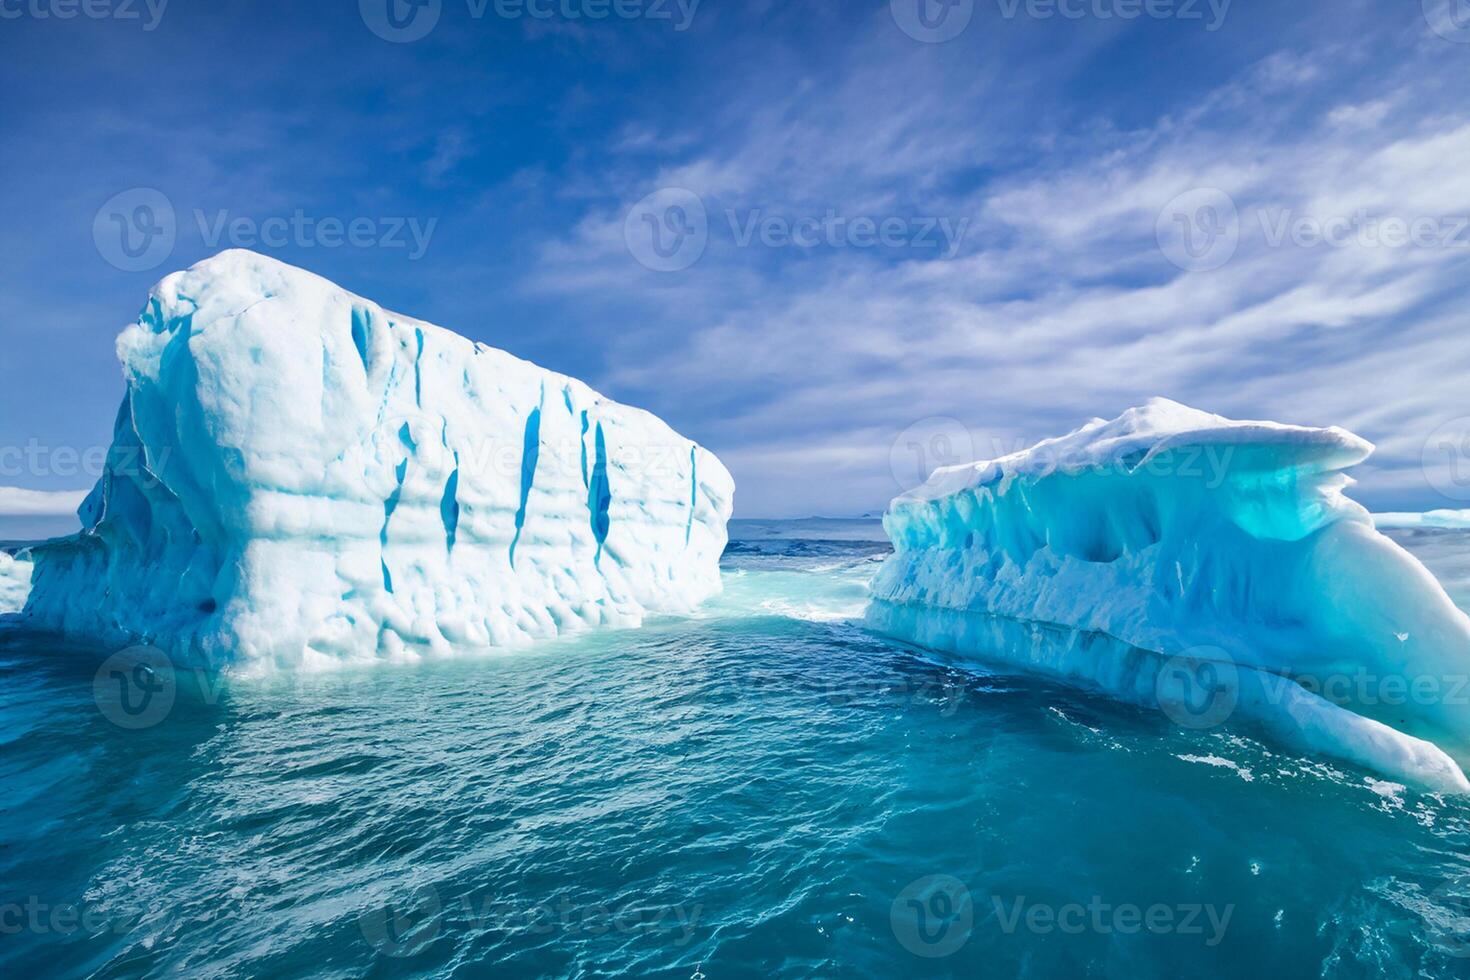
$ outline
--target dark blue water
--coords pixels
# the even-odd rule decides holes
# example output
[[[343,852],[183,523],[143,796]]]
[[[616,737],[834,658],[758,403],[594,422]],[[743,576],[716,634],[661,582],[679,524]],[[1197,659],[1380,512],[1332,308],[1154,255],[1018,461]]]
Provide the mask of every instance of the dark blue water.
[[[466,661],[244,683],[187,674],[151,703],[97,666],[108,651],[70,650],[30,637],[0,638],[0,977],[646,976],[692,978],[791,976],[1264,977],[1470,976],[1470,803],[1418,793],[1360,772],[1292,755],[1224,730],[1193,734],[1158,716],[1038,682],[944,663],[856,628],[868,576],[886,548],[873,522],[740,523],[726,561],[727,593],[700,616]],[[1400,534],[1463,596],[1470,537],[1449,531]]]

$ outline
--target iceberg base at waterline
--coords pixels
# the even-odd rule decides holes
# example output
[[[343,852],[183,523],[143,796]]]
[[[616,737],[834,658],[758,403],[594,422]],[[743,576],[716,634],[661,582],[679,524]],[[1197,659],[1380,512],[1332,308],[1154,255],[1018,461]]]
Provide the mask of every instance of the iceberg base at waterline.
[[[32,547],[29,592],[11,623],[114,643],[150,643],[181,661],[246,672],[452,655],[466,650],[512,646],[589,627],[638,625],[650,613],[687,611],[720,589],[719,563],[732,506],[733,482],[719,459],[648,413],[607,400],[588,386],[427,323],[392,313],[305,271],[247,251],[234,249],[163,279],[117,342],[127,384],[104,474],[81,508],[83,533]]]
[[[923,486],[894,500],[883,521],[895,549],[876,575],[866,623],[880,632],[933,649],[1024,668],[1166,712],[1191,728],[1242,722],[1281,742],[1436,789],[1470,790],[1460,763],[1470,757],[1470,708],[1465,681],[1470,672],[1470,621],[1417,559],[1374,529],[1368,512],[1342,494],[1350,482],[1343,470],[1369,456],[1373,446],[1343,429],[1232,421],[1158,398],[1111,421],[1096,419],[1070,434],[1005,457],[940,469]]]

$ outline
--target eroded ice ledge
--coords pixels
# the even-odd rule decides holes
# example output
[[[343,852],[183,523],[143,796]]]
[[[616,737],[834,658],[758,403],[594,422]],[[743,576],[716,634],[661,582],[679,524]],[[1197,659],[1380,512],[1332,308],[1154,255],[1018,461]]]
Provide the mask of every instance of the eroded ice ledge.
[[[875,579],[868,621],[874,628],[929,647],[1020,665],[1136,702],[1158,706],[1163,699],[1209,697],[1212,683],[1187,676],[1229,677],[1230,714],[1289,742],[1437,788],[1470,789],[1452,754],[1463,761],[1470,745],[1470,621],[1417,559],[1375,530],[1367,512],[1342,494],[1351,481],[1342,471],[1370,455],[1372,445],[1345,430],[1233,421],[1158,398],[1111,421],[1096,419],[1074,432],[1008,456],[939,470],[921,487],[894,500],[883,522],[896,548]]]
[[[734,485],[719,460],[648,413],[605,399],[588,386],[427,323],[393,313],[314,275],[254,253],[236,250],[220,254],[155,285],[142,314],[117,340],[127,385],[105,474],[81,508],[83,534],[32,549],[34,571],[20,623],[115,642],[146,641],[188,660],[249,670],[402,659],[513,645],[586,627],[637,624],[650,612],[684,612],[716,591]]]

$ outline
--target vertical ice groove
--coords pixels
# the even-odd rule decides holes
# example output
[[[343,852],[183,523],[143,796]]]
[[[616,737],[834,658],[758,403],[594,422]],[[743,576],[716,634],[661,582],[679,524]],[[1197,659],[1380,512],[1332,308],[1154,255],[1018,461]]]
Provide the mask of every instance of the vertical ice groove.
[[[459,518],[459,506],[457,500],[457,493],[459,477],[459,455],[454,453],[455,467],[447,480],[440,507],[445,533],[447,550],[452,553],[455,543]]]
[[[361,307],[354,305],[351,314],[351,333],[353,341],[364,369],[365,375],[369,373],[368,337],[369,325],[367,311]]]
[[[545,391],[543,382],[540,403],[528,414],[524,435],[520,490],[520,502],[515,518],[515,533],[509,551],[509,558],[512,569],[515,565],[515,552],[526,520],[529,497],[534,483],[536,469],[539,458],[541,413],[544,402]]]
[[[588,412],[584,410],[581,414],[581,432],[580,437],[581,459],[581,471],[584,487],[590,487],[587,455],[586,438],[589,428]]]
[[[597,542],[596,564],[600,567],[600,558],[610,527],[610,510],[611,496],[608,478],[608,464],[605,438],[602,423],[598,422],[595,432],[595,460],[589,484],[588,505],[592,531]]]
[[[685,547],[689,545],[692,533],[692,525],[697,504],[698,488],[696,446],[691,445],[690,454],[691,475],[690,480],[690,506],[686,524]]]
[[[384,519],[380,532],[380,559],[382,566],[385,591],[393,592],[392,579],[386,561],[386,551],[388,543],[389,527],[393,515],[400,501],[409,461],[405,457],[395,469],[397,484],[394,490],[384,502]]]
[[[419,328],[415,328],[417,347],[415,355],[415,397],[417,406],[422,408],[422,362],[425,340],[423,330]]]

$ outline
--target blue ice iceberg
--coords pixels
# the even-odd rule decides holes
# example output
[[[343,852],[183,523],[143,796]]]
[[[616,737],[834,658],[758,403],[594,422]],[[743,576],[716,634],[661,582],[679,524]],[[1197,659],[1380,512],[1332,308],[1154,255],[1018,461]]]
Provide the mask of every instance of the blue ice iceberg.
[[[147,641],[185,660],[246,671],[416,658],[519,643],[596,625],[637,625],[648,612],[684,612],[717,591],[734,483],[719,460],[648,413],[604,399],[588,386],[426,323],[391,313],[308,272],[238,249],[219,254],[155,285],[143,313],[117,341],[127,385],[104,475],[82,507],[83,533],[32,549],[34,572],[21,623],[116,642]]]
[[[1001,458],[940,469],[921,487],[894,500],[883,521],[896,550],[876,575],[867,621],[879,631],[931,648],[1017,665],[1165,711],[1198,728],[1234,717],[1293,744],[1440,789],[1470,790],[1459,765],[1470,745],[1470,621],[1417,559],[1375,530],[1368,512],[1342,494],[1351,481],[1342,471],[1370,455],[1372,445],[1345,430],[1233,421],[1158,398],[1111,421],[1096,419],[1070,434]]]

